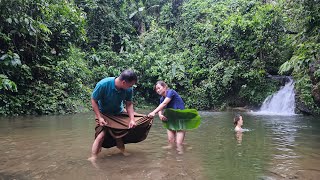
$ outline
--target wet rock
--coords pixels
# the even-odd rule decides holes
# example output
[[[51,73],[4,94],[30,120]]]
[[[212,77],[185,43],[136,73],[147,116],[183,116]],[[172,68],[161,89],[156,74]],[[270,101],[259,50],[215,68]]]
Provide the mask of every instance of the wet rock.
[[[315,102],[317,105],[318,106],[320,106],[320,83],[316,84],[318,85],[312,86],[312,90],[311,93]]]
[[[300,100],[298,95],[296,93],[295,97],[296,107],[296,113],[301,113],[307,115],[312,115],[312,112],[308,106]]]
[[[318,61],[317,61],[313,63],[310,64],[309,69],[309,73],[310,79],[313,85],[317,84],[318,82],[319,84],[320,78],[320,77],[315,76],[314,73],[319,69],[320,65],[320,60]]]
[[[312,85],[312,88],[311,93],[316,105],[319,107],[320,107],[320,77],[315,75],[315,73],[320,67],[320,60],[317,61],[312,63],[311,63],[309,67],[309,74]]]
[[[292,79],[292,77],[290,76],[286,76],[274,75],[270,75],[270,73],[267,77],[273,80],[275,80],[279,82],[281,86],[284,86],[288,81],[289,83],[290,79]]]
[[[234,112],[233,111],[245,112],[249,112],[252,110],[250,108],[246,107],[230,107],[226,110],[230,111]]]

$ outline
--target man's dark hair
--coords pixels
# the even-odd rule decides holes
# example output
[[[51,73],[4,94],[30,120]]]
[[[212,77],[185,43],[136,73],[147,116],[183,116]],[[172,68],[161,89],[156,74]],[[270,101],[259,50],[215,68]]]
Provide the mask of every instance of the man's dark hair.
[[[122,80],[126,81],[127,82],[137,82],[137,76],[132,70],[126,69],[128,70],[125,70],[120,74],[119,79]]]

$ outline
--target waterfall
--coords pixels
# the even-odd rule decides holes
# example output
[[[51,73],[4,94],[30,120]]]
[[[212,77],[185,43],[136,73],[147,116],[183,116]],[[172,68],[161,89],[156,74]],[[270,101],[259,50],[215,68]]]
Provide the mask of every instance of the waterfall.
[[[293,115],[295,114],[294,109],[295,111],[295,99],[294,86],[294,82],[290,77],[289,82],[288,82],[277,92],[272,95],[268,96],[264,101],[260,109],[259,113],[269,114],[286,115]]]

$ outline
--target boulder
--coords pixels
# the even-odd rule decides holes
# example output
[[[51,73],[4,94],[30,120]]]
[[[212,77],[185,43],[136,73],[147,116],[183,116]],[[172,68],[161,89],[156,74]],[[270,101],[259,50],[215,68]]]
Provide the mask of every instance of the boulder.
[[[320,83],[316,83],[318,84],[312,86],[312,90],[311,93],[314,100],[317,106],[320,106]]]
[[[311,115],[313,114],[309,107],[303,102],[302,102],[297,94],[295,96],[295,104],[296,102],[295,107],[296,108],[295,111],[296,113],[300,113],[306,115]]]

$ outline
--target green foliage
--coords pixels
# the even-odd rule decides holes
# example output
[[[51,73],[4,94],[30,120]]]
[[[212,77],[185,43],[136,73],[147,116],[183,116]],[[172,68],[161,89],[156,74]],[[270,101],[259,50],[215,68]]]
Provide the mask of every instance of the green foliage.
[[[279,86],[279,82],[274,81],[270,80],[269,81],[266,79],[256,79],[256,81],[251,81],[250,83],[242,85],[239,94],[239,96],[244,103],[247,104],[255,105],[255,106],[259,105],[265,100],[266,96],[267,95],[271,95],[275,92],[276,92]],[[254,82],[256,82],[259,80],[259,85],[255,85]]]
[[[20,58],[18,54],[11,52],[13,51],[8,51],[7,53],[3,54],[0,58],[0,71],[3,73],[4,73],[10,69],[10,67],[14,67],[20,65],[21,65],[21,63]],[[0,74],[0,90],[11,91],[13,92],[17,92],[17,87],[15,83],[9,79],[7,75],[4,74]]]
[[[281,17],[281,7],[273,4],[263,4],[258,1],[206,1],[193,0],[185,2],[181,7],[181,13],[178,21],[174,22],[175,26],[171,25],[172,18],[170,16],[171,9],[169,4],[165,4],[160,15],[160,24],[155,24],[151,27],[149,32],[140,37],[139,47],[128,52],[135,54],[143,54],[140,61],[140,65],[150,67],[143,72],[148,76],[142,84],[147,89],[152,87],[153,83],[160,79],[166,81],[170,87],[176,89],[184,98],[188,107],[192,107],[204,109],[218,108],[227,104],[233,106],[250,104],[259,105],[268,94],[276,89],[264,79],[268,73],[276,73],[279,65],[287,59],[289,53],[283,53],[285,48],[283,25],[283,21]]]
[[[315,112],[320,113],[320,107],[316,104],[320,105],[320,100],[315,97],[320,95],[320,92],[316,92],[312,95],[312,90],[317,88],[319,81],[319,70],[320,48],[320,35],[319,31],[320,27],[320,7],[319,3],[314,3],[314,1],[307,0],[300,3],[296,3],[288,2],[284,5],[289,8],[296,9],[296,13],[292,14],[286,13],[284,15],[289,18],[297,21],[298,22],[295,27],[299,33],[293,35],[288,38],[288,42],[290,42],[293,48],[293,54],[291,58],[280,66],[280,73],[291,73],[295,77],[296,81],[296,91],[298,95],[300,100],[310,109]],[[288,24],[293,22],[289,21]]]
[[[293,76],[296,80],[296,91],[299,97],[310,109],[320,112],[318,109],[320,93],[318,89],[320,76],[320,56],[319,33],[320,5],[311,0],[297,1],[220,0],[195,0],[181,1],[153,0],[149,1],[139,0],[122,1],[100,0],[76,0],[72,1],[60,0],[0,0],[0,111],[0,115],[69,113],[89,108],[90,92],[98,81],[107,76],[118,76],[123,69],[131,68],[140,76],[135,91],[135,105],[141,106],[150,103],[158,103],[158,96],[153,90],[154,83],[158,80],[164,80],[183,97],[187,107],[199,109],[222,109],[228,106],[259,106],[267,96],[276,91],[278,84],[266,77],[280,73]]]
[[[7,90],[15,92],[17,92],[17,88],[15,83],[9,79],[8,78],[6,75],[0,74],[0,90]]]
[[[0,45],[1,95],[0,106],[4,108],[0,113],[5,115],[26,114],[43,114],[69,112],[75,112],[74,104],[79,101],[78,98],[88,97],[88,88],[82,83],[91,78],[90,72],[86,69],[86,63],[75,54],[81,54],[70,47],[81,45],[85,38],[85,20],[81,11],[73,4],[67,1],[61,0],[56,1],[42,0],[17,0],[9,1],[5,0],[0,2],[0,8],[2,13],[0,15]]]

